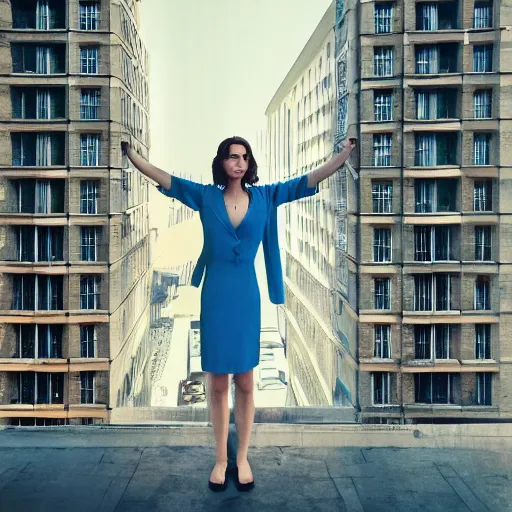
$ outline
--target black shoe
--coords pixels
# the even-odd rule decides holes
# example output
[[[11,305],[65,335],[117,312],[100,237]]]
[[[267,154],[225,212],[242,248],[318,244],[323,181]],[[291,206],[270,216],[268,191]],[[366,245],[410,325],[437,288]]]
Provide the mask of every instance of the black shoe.
[[[255,486],[254,480],[251,482],[245,483],[241,483],[239,480],[238,471],[238,467],[236,467],[235,470],[235,477],[236,487],[238,491],[243,492],[247,492],[253,489]]]
[[[222,492],[226,490],[228,485],[227,473],[227,469],[226,471],[224,483],[220,484],[218,483],[214,483],[209,480],[208,485],[210,489],[211,490],[215,492]]]

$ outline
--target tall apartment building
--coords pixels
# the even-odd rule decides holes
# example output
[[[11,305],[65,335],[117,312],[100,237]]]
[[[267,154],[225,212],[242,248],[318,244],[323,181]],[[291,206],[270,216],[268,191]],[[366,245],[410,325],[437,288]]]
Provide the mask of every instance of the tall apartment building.
[[[339,186],[340,176],[334,176],[320,184],[320,190],[315,196],[297,201],[283,206],[285,228],[281,243],[285,250],[285,274],[286,304],[279,309],[278,317],[282,334],[286,336],[287,354],[290,370],[290,388],[296,405],[351,405],[357,394],[357,375],[356,346],[350,344],[345,333],[338,328],[340,315],[336,313],[339,300],[334,291],[336,251],[337,240],[335,229],[336,204],[333,200],[335,189]],[[335,45],[334,28],[336,17],[336,7],[333,1],[267,108],[267,151],[270,182],[280,181],[305,174],[324,162],[333,152],[337,107]]]
[[[129,137],[143,155],[148,153],[148,57],[138,33],[138,4],[132,0],[13,0],[0,2],[0,250],[0,424],[31,425],[108,423],[110,408],[131,405],[146,405],[149,376],[149,264],[148,183],[132,169],[123,169],[120,142]]]
[[[512,344],[510,333],[512,306],[511,268],[512,158],[508,144],[512,137],[512,37],[512,5],[511,1],[452,0],[436,2],[403,1],[337,1],[335,22],[337,91],[335,145],[346,132],[359,137],[359,153],[350,157],[356,176],[344,170],[338,171],[332,198],[336,200],[335,227],[337,241],[333,293],[339,300],[333,314],[339,315],[341,330],[357,363],[357,396],[352,399],[363,422],[475,421],[512,416]],[[290,174],[277,158],[279,143],[271,151],[277,175],[301,174],[309,169],[298,164]],[[322,225],[317,221],[307,225],[313,238],[322,236]],[[299,271],[289,266],[287,283],[299,272],[313,275],[305,263]],[[323,360],[308,336],[313,366]],[[312,304],[320,304],[315,288],[305,292]],[[301,243],[302,229],[291,232],[291,244]],[[300,142],[291,146],[292,159],[303,154]],[[276,123],[278,141],[288,126]],[[300,322],[311,322],[312,315],[303,310]],[[288,107],[300,113],[300,97]],[[286,220],[293,231],[295,214]],[[295,300],[288,287],[289,309]]]

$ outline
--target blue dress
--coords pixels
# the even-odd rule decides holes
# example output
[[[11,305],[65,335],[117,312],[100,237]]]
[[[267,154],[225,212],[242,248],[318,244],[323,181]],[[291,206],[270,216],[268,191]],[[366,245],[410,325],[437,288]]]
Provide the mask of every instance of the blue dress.
[[[270,211],[281,204],[314,194],[319,188],[306,188],[307,174],[300,178],[268,185],[248,187],[250,201],[246,215],[236,229],[232,225],[224,203],[223,186],[199,184],[173,175],[170,190],[159,186],[158,190],[169,197],[175,198],[187,206],[200,212],[204,238],[205,275],[201,293],[200,326],[201,332],[201,362],[203,371],[219,374],[234,374],[246,372],[258,365],[261,321],[260,294],[254,262],[260,244],[262,240]],[[300,180],[302,187],[296,187]]]

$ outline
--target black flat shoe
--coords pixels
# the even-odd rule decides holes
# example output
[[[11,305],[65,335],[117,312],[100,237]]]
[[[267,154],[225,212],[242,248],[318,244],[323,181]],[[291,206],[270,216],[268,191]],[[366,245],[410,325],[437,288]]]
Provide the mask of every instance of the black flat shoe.
[[[209,480],[208,483],[209,489],[215,492],[222,492],[226,490],[228,485],[227,473],[227,469],[226,471],[224,483],[220,484],[218,483],[214,483]]]
[[[236,487],[238,491],[243,492],[247,492],[253,489],[255,486],[254,480],[250,482],[246,483],[241,483],[239,480],[238,472],[238,468],[235,468],[235,477]]]

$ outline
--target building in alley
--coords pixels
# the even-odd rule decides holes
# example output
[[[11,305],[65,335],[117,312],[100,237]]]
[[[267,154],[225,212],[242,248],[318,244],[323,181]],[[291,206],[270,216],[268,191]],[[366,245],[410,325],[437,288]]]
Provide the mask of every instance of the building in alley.
[[[470,421],[511,417],[512,347],[509,334],[511,283],[511,158],[507,143],[511,136],[511,89],[512,53],[508,27],[512,26],[512,5],[508,2],[471,0],[370,2],[338,1],[331,6],[267,109],[271,171],[281,179],[303,174],[318,165],[347,133],[359,137],[358,152],[350,157],[354,173],[345,168],[321,185],[320,194],[286,207],[287,287],[286,314],[290,347],[300,347],[305,363],[291,350],[290,361],[307,402],[317,404],[335,403],[336,378],[341,381],[342,396],[355,406],[362,422]],[[336,78],[327,111],[330,140],[323,136],[321,69],[328,57],[314,37],[335,39],[335,52],[329,65]],[[337,325],[328,335],[329,318],[336,318]]]
[[[120,147],[121,140],[130,140],[142,155],[147,156],[149,144],[148,119],[148,57],[139,35],[138,2],[131,0],[96,1],[66,0],[16,0],[0,2],[0,267],[0,424],[31,425],[108,423],[111,408],[149,404],[148,342],[150,277],[149,264],[148,184],[141,174],[123,166]]]

